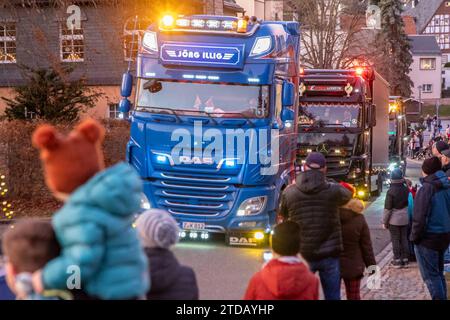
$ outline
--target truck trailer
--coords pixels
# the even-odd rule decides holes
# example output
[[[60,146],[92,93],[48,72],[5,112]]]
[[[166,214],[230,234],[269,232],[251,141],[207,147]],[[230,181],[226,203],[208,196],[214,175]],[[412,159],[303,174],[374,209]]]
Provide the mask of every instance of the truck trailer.
[[[297,164],[299,169],[309,153],[315,151],[323,153],[327,161],[327,176],[337,181],[343,181],[355,185],[359,198],[368,199],[371,194],[379,195],[382,191],[385,174],[389,164],[388,130],[389,126],[389,85],[381,76],[372,69],[366,68],[357,68],[353,70],[304,70],[300,76],[299,118]]]
[[[131,124],[131,134],[127,149],[127,160],[138,172],[142,178],[148,207],[166,209],[179,222],[181,239],[207,240],[213,232],[224,234],[229,245],[257,245],[265,239],[275,221],[281,192],[295,177],[295,157],[297,126],[300,32],[297,22],[260,21],[255,18],[198,15],[177,17],[169,15],[149,27],[144,33],[138,52],[134,105],[129,117]],[[133,76],[128,72],[123,75],[121,110],[126,114],[130,111]]]

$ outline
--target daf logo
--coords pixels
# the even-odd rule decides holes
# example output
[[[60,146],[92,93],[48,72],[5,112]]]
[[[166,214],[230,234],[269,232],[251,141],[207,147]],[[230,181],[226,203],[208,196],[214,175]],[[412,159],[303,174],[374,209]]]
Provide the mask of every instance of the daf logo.
[[[317,146],[316,151],[324,154],[328,154],[329,152],[329,148],[327,144],[325,143],[321,143]]]
[[[180,163],[185,164],[205,164],[210,165],[214,164],[214,160],[211,158],[192,157],[186,156],[180,156],[179,159]]]
[[[255,246],[257,245],[256,241],[252,238],[242,237],[230,237],[229,240],[230,245],[234,245],[249,246]]]

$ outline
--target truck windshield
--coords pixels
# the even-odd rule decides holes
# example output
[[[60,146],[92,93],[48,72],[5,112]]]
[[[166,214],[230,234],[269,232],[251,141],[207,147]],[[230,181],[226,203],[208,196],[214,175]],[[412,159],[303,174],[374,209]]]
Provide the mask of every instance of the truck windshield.
[[[268,116],[269,110],[269,90],[268,86],[231,85],[181,82],[160,81],[161,87],[159,91],[153,93],[143,87],[148,82],[145,80],[139,80],[137,106],[136,110],[160,113],[164,113],[170,110],[176,111],[178,114],[207,113],[213,117],[242,118],[263,118]]]
[[[322,127],[327,126],[334,127],[332,126],[355,128],[359,127],[361,122],[362,117],[361,110],[362,110],[361,105],[355,104],[312,104],[301,104],[299,110],[299,125],[304,126],[317,126]]]

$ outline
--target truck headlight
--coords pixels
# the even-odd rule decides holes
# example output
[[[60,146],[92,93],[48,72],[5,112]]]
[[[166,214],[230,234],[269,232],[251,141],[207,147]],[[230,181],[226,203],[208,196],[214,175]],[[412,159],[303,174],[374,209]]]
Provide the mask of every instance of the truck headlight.
[[[250,55],[250,56],[254,56],[266,53],[271,49],[272,45],[272,40],[271,36],[265,36],[263,37],[259,37],[256,39]]]
[[[397,163],[390,163],[388,169],[388,170],[392,172],[397,166]]]
[[[147,210],[151,209],[151,205],[150,202],[147,197],[143,192],[141,195],[141,209],[146,210]]]
[[[267,196],[258,196],[260,197],[256,197],[250,198],[242,202],[237,212],[237,216],[244,216],[255,215],[261,213],[265,207],[267,199]]]
[[[152,51],[158,51],[157,37],[155,32],[145,32],[142,42],[144,47]]]

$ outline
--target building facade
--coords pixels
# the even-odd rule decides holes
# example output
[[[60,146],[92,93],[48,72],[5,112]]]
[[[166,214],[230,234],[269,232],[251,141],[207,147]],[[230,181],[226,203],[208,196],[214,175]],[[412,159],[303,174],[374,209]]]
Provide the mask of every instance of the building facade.
[[[134,28],[143,30],[165,12],[169,11],[184,14],[221,14],[236,15],[244,10],[232,0],[185,0],[181,2],[158,0],[137,0],[131,5],[126,1],[115,1],[113,5],[101,0],[94,6],[90,0],[85,4],[79,1],[80,25],[71,30],[67,28],[67,21],[73,12],[69,10],[71,4],[56,6],[45,0],[35,0],[34,5],[24,6],[20,5],[21,1],[10,0],[7,6],[0,8],[0,97],[14,98],[13,87],[25,84],[23,71],[20,66],[25,65],[35,68],[49,68],[64,64],[74,67],[73,78],[85,77],[89,86],[104,94],[90,114],[97,118],[118,116],[117,104],[120,99],[119,88],[122,73],[126,70],[130,59],[137,52],[138,34]],[[6,103],[0,98],[0,115],[5,111]],[[138,15],[137,23],[134,19]]]
[[[282,20],[288,21],[289,20],[298,20],[296,12],[296,7],[294,2],[289,0],[235,0],[237,4],[241,6],[245,11],[245,15],[251,16],[255,16],[260,19],[277,21]]]
[[[416,99],[428,104],[433,104],[440,100],[442,88],[441,85],[442,61],[442,53],[434,35],[413,35],[409,37],[411,44],[411,51],[413,58],[413,62],[411,66],[411,71],[409,75],[414,85],[412,87],[412,98]]]
[[[441,80],[443,89],[450,89],[450,5],[450,1],[436,0],[423,0],[419,1],[415,1],[411,1],[406,8],[404,15],[411,17],[414,19],[417,34],[422,35],[429,35],[434,36],[441,50],[442,58],[441,57],[442,67]]]

